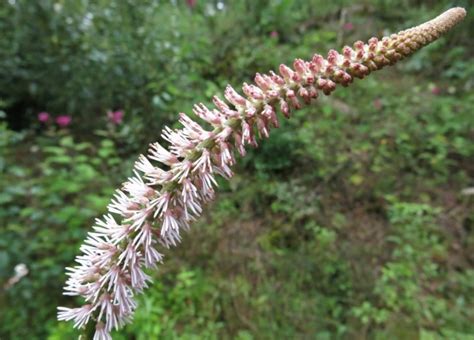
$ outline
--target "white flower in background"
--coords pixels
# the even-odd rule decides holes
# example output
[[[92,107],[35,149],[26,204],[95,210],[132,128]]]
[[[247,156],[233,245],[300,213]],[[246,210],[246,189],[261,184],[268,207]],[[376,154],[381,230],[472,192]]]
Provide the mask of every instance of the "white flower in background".
[[[29,273],[29,271],[26,265],[22,263],[18,264],[14,267],[14,272],[15,274],[8,280],[4,286],[5,291],[6,290],[10,288],[16,284],[25,276]]]

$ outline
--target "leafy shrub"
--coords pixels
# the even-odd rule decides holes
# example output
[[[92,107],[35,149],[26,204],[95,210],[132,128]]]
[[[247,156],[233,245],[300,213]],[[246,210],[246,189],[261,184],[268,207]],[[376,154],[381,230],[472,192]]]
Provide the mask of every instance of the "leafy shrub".
[[[44,336],[46,332],[46,324],[54,321],[57,305],[61,300],[62,283],[64,279],[62,265],[67,266],[73,258],[86,231],[83,225],[89,225],[98,212],[105,207],[116,183],[104,175],[120,168],[114,145],[111,140],[103,139],[98,146],[88,142],[77,143],[70,135],[60,134],[48,139],[40,139],[33,143],[28,142],[28,135],[9,132],[2,124],[2,145],[0,187],[1,187],[0,240],[0,282],[5,283],[13,274],[13,268],[21,262],[27,266],[29,273],[15,285],[8,289],[0,291],[0,303],[4,306],[23,306],[19,308],[1,308],[0,317],[2,324],[0,331],[0,337],[13,338],[29,337],[33,334]]]

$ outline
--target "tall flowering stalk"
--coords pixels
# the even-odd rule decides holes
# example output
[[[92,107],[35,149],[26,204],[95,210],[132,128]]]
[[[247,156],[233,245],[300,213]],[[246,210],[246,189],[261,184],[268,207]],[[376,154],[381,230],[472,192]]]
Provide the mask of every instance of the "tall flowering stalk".
[[[76,266],[66,269],[68,277],[64,295],[83,296],[85,303],[79,308],[59,307],[58,320],[72,320],[76,328],[84,328],[89,324],[95,325],[94,339],[111,339],[110,332],[130,322],[137,306],[135,296],[143,292],[152,280],[143,269],[157,267],[163,257],[158,249],[177,245],[181,238],[181,229],[189,229],[190,223],[199,217],[205,204],[214,198],[216,184],[215,175],[229,179],[233,174],[231,168],[235,161],[235,151],[245,156],[247,145],[257,146],[257,135],[261,138],[268,137],[271,129],[280,126],[276,112],[281,111],[286,118],[295,110],[317,98],[320,93],[328,95],[339,85],[348,86],[356,78],[363,78],[372,72],[395,63],[435,40],[463,19],[466,13],[463,8],[453,8],[430,21],[382,39],[372,38],[365,44],[359,40],[352,48],[347,46],[339,53],[331,49],[326,58],[316,53],[310,61],[295,59],[292,68],[280,64],[279,73],[256,74],[254,84],[243,83],[241,95],[229,85],[224,91],[224,101],[218,97],[213,98],[215,108],[209,108],[202,104],[195,105],[193,112],[213,128],[208,130],[181,112],[179,121],[184,127],[179,129],[164,128],[162,138],[170,144],[168,149],[158,143],[151,144],[148,156],[141,155],[135,164],[134,176],[128,179],[116,192],[108,208],[109,213],[97,220],[80,249],[82,254],[76,257]]]

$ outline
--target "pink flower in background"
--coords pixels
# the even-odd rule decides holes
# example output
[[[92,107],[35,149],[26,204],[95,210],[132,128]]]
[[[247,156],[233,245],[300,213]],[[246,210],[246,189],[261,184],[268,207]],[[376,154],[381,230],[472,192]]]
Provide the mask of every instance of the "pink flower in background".
[[[441,93],[441,88],[437,86],[435,86],[431,89],[431,93],[434,95],[440,95]]]
[[[38,121],[42,122],[40,123],[45,123],[49,121],[50,117],[49,113],[47,112],[40,112],[38,115]]]
[[[117,125],[122,123],[124,114],[125,113],[121,110],[117,110],[119,111],[109,111],[107,112],[107,116],[110,122]]]
[[[353,23],[349,22],[348,22],[343,25],[343,29],[347,31],[350,31],[354,29],[354,27]]]
[[[57,117],[56,118],[56,123],[61,127],[67,127],[71,122],[72,121],[72,117],[68,115],[61,115]]]
[[[380,98],[378,98],[373,101],[373,105],[376,110],[381,110],[383,108],[383,104]]]
[[[275,38],[277,38],[279,35],[277,31],[273,31],[270,33],[270,37]]]
[[[186,0],[186,3],[188,7],[193,8],[194,8],[197,2],[197,0]]]

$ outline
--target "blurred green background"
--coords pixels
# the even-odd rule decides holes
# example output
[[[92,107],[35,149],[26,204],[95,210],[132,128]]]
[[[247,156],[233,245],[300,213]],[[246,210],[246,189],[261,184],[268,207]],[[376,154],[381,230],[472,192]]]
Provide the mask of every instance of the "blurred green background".
[[[265,72],[297,57],[310,58],[312,54],[399,30],[422,22],[457,4],[468,9],[468,18],[448,35],[404,61],[319,100],[309,108],[299,111],[239,163],[232,181],[221,181],[217,198],[178,248],[166,252],[165,264],[154,274],[155,284],[141,297],[134,323],[113,336],[118,339],[474,339],[474,196],[469,188],[474,187],[474,7],[471,1],[368,0],[358,1],[275,0],[163,1],[117,0],[3,0],[0,5],[0,223],[0,339],[72,339],[77,335],[70,324],[56,322],[56,306],[75,303],[61,295],[65,279],[64,267],[70,265],[95,217],[104,212],[113,190],[131,174],[134,160],[158,137],[165,124],[174,125],[179,111],[190,113],[193,102],[209,103],[212,95],[220,93],[227,83],[237,86],[259,71]]]

